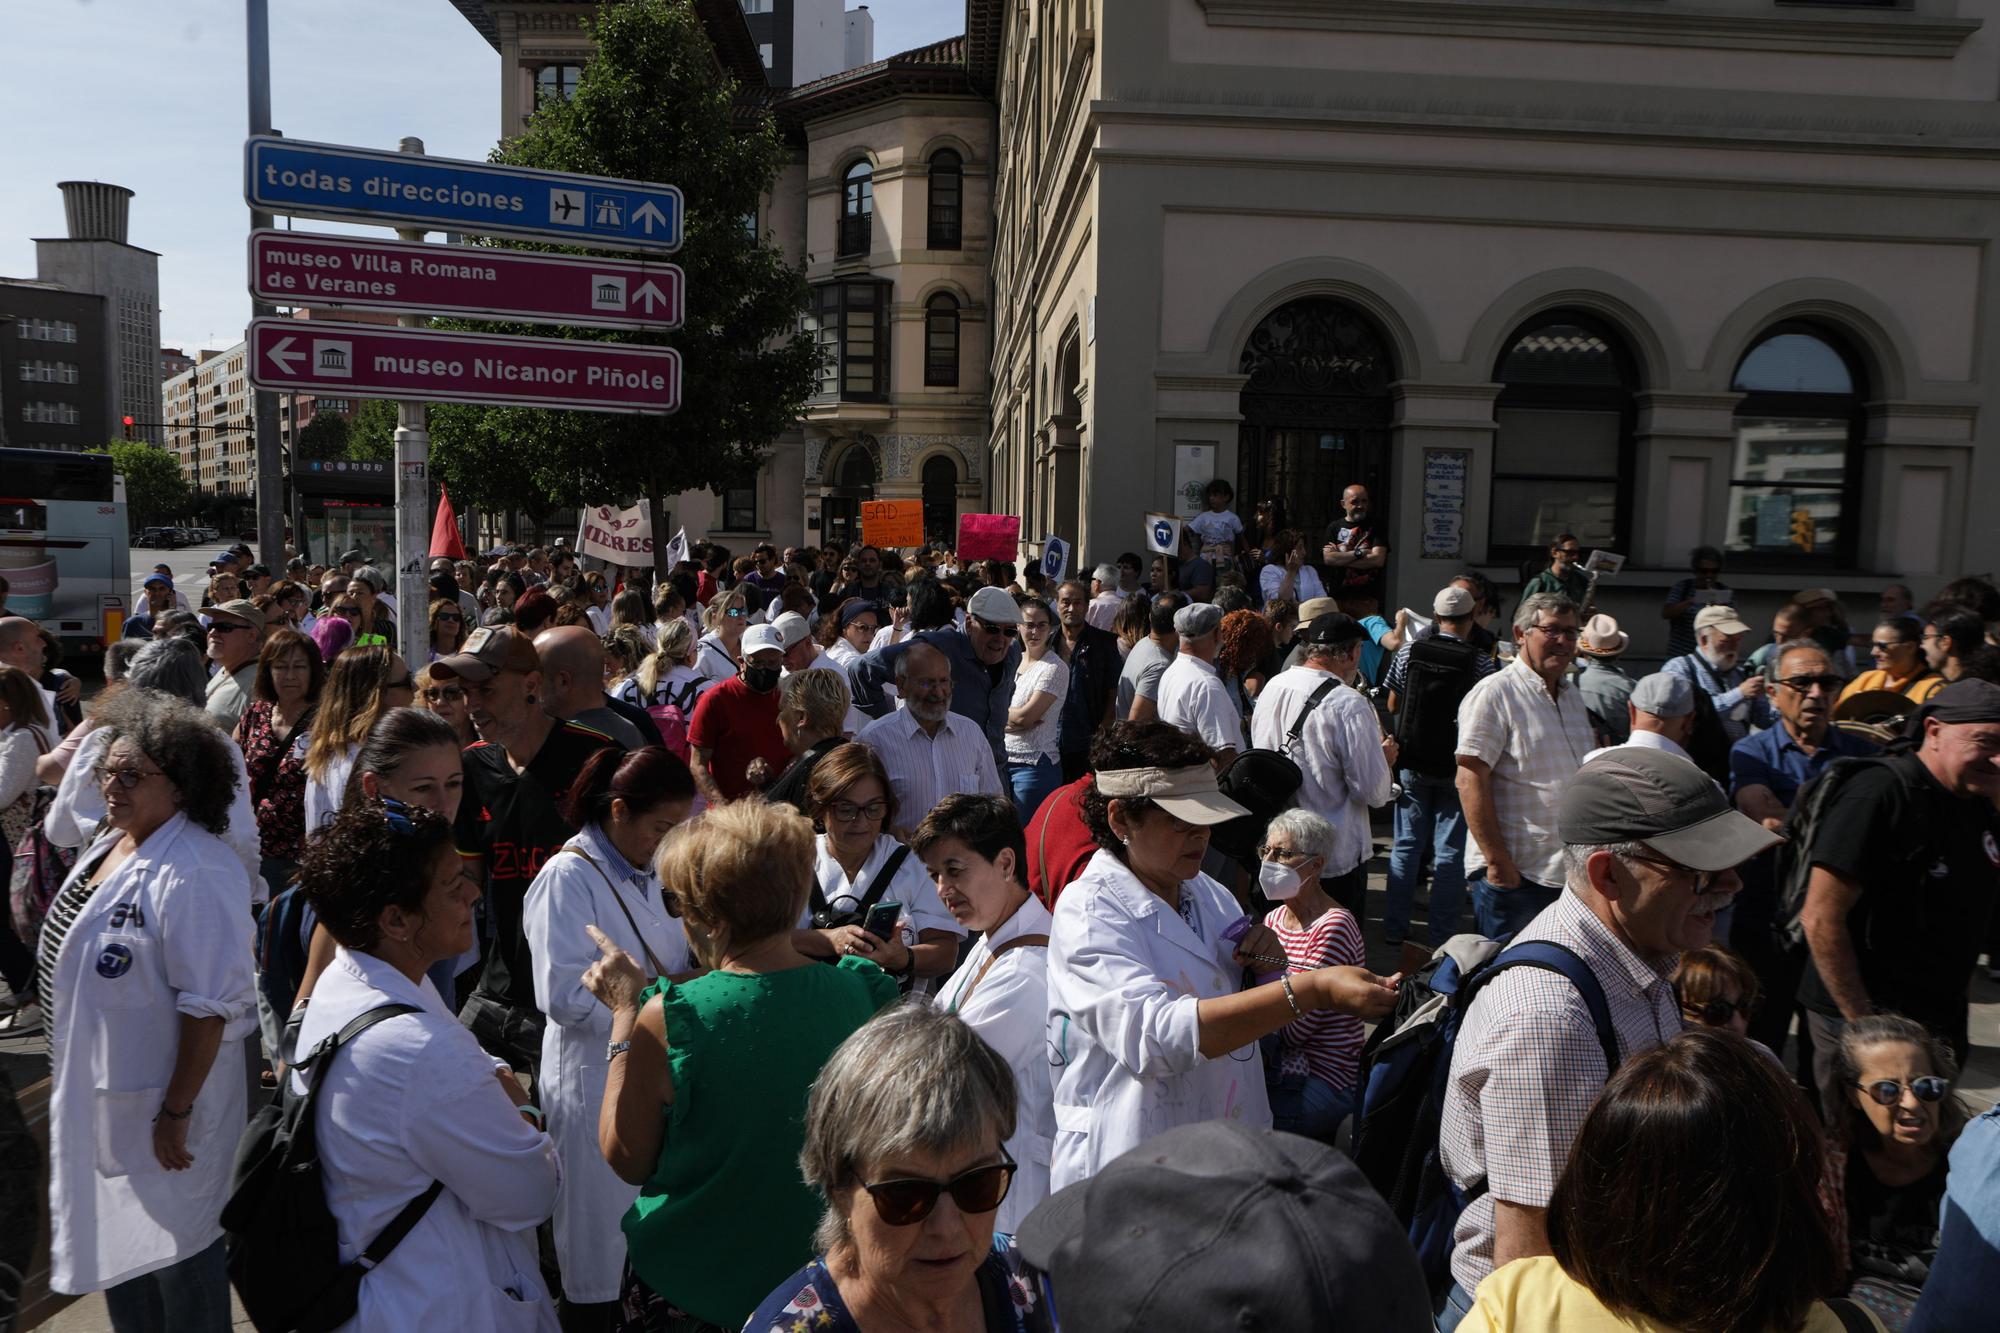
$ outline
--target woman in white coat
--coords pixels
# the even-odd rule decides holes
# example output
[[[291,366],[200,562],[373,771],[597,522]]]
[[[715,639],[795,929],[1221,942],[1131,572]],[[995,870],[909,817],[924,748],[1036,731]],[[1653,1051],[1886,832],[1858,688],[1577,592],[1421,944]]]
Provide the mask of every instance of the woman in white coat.
[[[553,1143],[540,1127],[540,1115],[509,1071],[485,1053],[426,978],[427,969],[470,948],[478,887],[462,873],[448,819],[426,808],[356,796],[307,846],[298,881],[338,947],[302,1018],[299,1048],[308,1050],[366,1012],[393,1003],[414,1008],[362,1030],[310,1076],[316,1083],[315,1128],[329,1207],[337,1227],[340,1259],[351,1263],[409,1203],[438,1181],[443,1187],[392,1251],[363,1277],[349,1333],[557,1333],[557,1313],[538,1272],[535,1230],[553,1211],[560,1176]]]
[[[995,1217],[994,1230],[1009,1235],[1047,1194],[1054,1133],[1052,1078],[1045,1036],[1047,1009],[1047,962],[1051,913],[1024,887],[1025,842],[1015,807],[1004,798],[960,794],[947,797],[928,814],[912,835],[911,846],[931,873],[943,903],[961,925],[980,933],[963,963],[940,987],[935,1000],[974,1030],[1012,1070],[1018,1096],[1014,1130],[1003,1146],[1016,1165],[1012,1186]]]
[[[248,879],[241,861],[216,835],[227,819],[234,782],[229,742],[200,709],[151,690],[127,690],[98,707],[102,748],[93,770],[106,804],[103,834],[84,854],[53,902],[38,944],[38,987],[50,1037],[52,1085],[49,1110],[52,1288],[69,1294],[104,1290],[110,1322],[120,1332],[225,1333],[232,1325],[220,1216],[247,1107],[241,1041],[256,1026]]]
[[[1374,1018],[1394,1008],[1396,984],[1356,967],[1333,967],[1285,976],[1286,958],[1273,931],[1250,920],[1228,890],[1199,870],[1212,826],[1248,813],[1218,790],[1211,748],[1168,723],[1115,725],[1098,740],[1091,757],[1096,779],[1084,799],[1084,818],[1100,848],[1079,878],[1064,890],[1055,910],[1049,954],[1049,1058],[1056,1071],[1051,1189],[1089,1177],[1118,1155],[1169,1128],[1214,1118],[1269,1125],[1271,1117],[1257,1042],[1307,1013],[1327,1009]],[[1244,966],[1279,978],[1243,990]]]
[[[547,861],[527,892],[524,913],[537,1004],[549,1020],[542,1037],[541,1102],[564,1169],[553,1222],[566,1329],[609,1328],[615,1323],[626,1251],[621,1222],[640,1190],[620,1180],[601,1154],[598,1131],[608,1063],[612,1013],[585,988],[582,975],[600,954],[588,928],[592,926],[644,966],[649,977],[684,981],[695,975],[684,927],[669,911],[655,868],[655,856],[668,831],[689,817],[696,789],[686,764],[659,745],[632,751],[603,749],[585,765],[569,791],[563,817],[580,831]]]

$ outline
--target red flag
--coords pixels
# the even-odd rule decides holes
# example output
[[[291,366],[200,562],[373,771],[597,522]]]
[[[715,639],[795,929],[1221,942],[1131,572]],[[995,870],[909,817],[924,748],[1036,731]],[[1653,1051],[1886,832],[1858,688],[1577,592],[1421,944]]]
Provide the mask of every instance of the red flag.
[[[440,485],[441,496],[431,537],[429,553],[432,557],[442,556],[457,560],[466,560],[466,554],[459,535],[455,513],[446,488]]]

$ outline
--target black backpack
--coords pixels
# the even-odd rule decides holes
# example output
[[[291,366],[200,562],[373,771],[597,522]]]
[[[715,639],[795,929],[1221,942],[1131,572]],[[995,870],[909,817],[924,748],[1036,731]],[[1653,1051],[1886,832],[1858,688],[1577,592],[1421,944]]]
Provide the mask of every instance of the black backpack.
[[[1803,950],[1806,943],[1801,917],[1813,868],[1812,855],[1818,832],[1834,799],[1853,777],[1893,760],[1893,756],[1844,756],[1835,759],[1800,788],[1787,815],[1783,832],[1787,840],[1775,848],[1774,878],[1776,906],[1770,923],[1774,942],[1787,954]],[[1902,860],[1912,868],[1922,861],[1929,842],[1926,836],[1917,836],[1908,841]],[[1900,827],[1909,827],[1907,818],[1898,821]],[[1925,830],[1909,829],[1914,834]]]
[[[1730,785],[1729,755],[1733,745],[1724,727],[1709,690],[1703,685],[1703,676],[1720,684],[1698,653],[1686,655],[1693,659],[1693,724],[1683,747],[1695,765],[1726,788]]]
[[[1418,774],[1435,778],[1452,778],[1456,769],[1457,719],[1460,704],[1477,682],[1479,651],[1469,642],[1433,635],[1411,641],[1396,718],[1398,765]]]
[[[289,1077],[282,1077],[277,1093],[252,1119],[239,1144],[231,1180],[231,1192],[220,1219],[227,1238],[228,1272],[245,1311],[259,1333],[325,1333],[352,1319],[357,1311],[359,1285],[367,1272],[385,1260],[441,1193],[444,1183],[438,1180],[406,1205],[354,1262],[340,1262],[337,1225],[327,1203],[314,1114],[319,1077],[312,1077],[304,1094],[294,1094]],[[393,1002],[362,1013],[293,1066],[309,1073],[321,1070],[341,1046],[375,1023],[417,1010],[415,1006]]]

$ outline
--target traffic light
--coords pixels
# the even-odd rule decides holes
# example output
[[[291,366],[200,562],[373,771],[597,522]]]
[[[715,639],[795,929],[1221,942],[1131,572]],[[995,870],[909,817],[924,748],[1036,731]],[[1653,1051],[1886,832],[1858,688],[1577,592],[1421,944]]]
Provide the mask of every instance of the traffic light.
[[[123,437],[127,442],[134,439],[135,418],[129,414],[122,417]]]
[[[1790,533],[1791,542],[1798,550],[1810,554],[1815,548],[1815,521],[1809,511],[1802,509],[1791,510]]]

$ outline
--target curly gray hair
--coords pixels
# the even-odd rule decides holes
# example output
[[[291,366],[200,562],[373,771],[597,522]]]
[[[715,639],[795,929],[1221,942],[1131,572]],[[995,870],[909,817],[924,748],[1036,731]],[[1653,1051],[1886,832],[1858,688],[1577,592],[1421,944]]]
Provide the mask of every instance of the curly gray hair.
[[[891,1157],[911,1153],[945,1153],[989,1140],[997,1147],[1014,1133],[1018,1096],[1012,1071],[994,1050],[958,1017],[926,1003],[904,1003],[883,1011],[851,1035],[835,1051],[812,1085],[806,1112],[806,1137],[799,1161],[806,1182],[820,1192],[829,1205],[813,1238],[818,1253],[829,1254],[852,1243],[843,1206],[863,1175]]]
[[[230,754],[231,743],[204,711],[184,701],[153,689],[133,687],[101,702],[94,717],[110,733],[107,745],[129,739],[174,784],[182,809],[192,821],[218,836],[226,830],[238,779]]]

